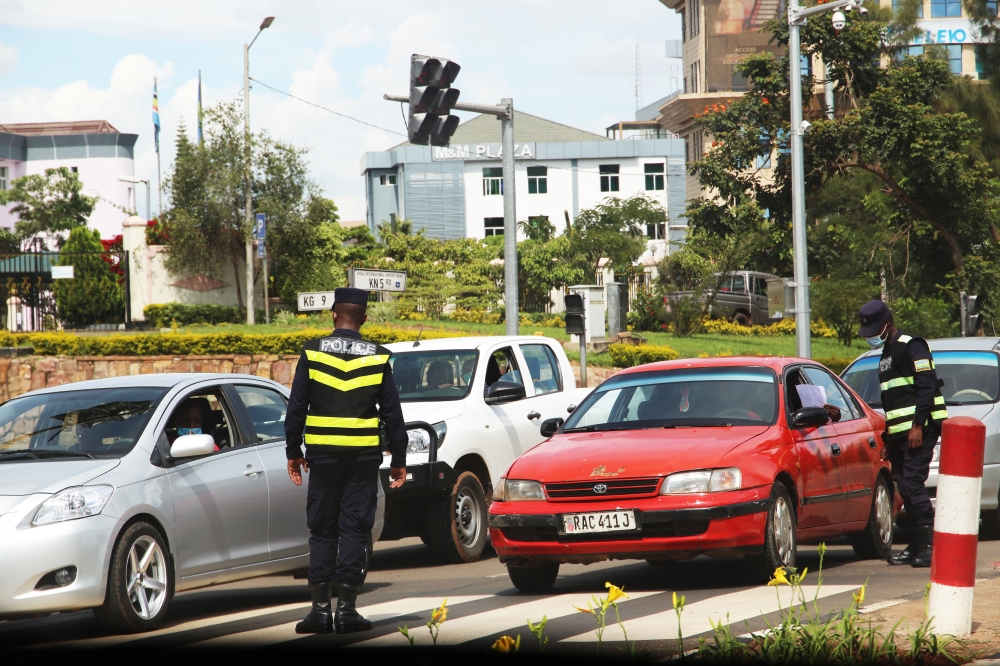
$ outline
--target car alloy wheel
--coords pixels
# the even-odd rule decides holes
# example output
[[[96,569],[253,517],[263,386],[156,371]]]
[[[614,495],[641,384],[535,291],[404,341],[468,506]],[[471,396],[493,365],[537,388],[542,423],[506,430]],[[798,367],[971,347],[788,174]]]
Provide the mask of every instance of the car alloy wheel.
[[[479,538],[482,527],[480,517],[482,510],[470,488],[466,487],[461,489],[457,495],[455,507],[455,519],[457,532],[462,545],[468,548],[473,548]]]
[[[861,559],[885,559],[891,552],[893,537],[892,496],[887,476],[879,475],[872,496],[872,502],[869,509],[869,517],[864,529],[859,532],[848,535],[855,553]]]
[[[891,504],[888,491],[883,484],[879,484],[876,490],[875,501],[875,506],[879,536],[880,540],[883,544],[890,544],[892,537],[892,527]]]
[[[778,497],[775,501],[773,519],[773,533],[778,557],[784,566],[789,566],[791,555],[795,547],[795,538],[791,510],[784,497]]]
[[[763,544],[760,553],[747,556],[750,573],[754,580],[760,583],[768,583],[776,569],[795,566],[797,541],[795,505],[792,500],[788,488],[779,480],[773,484],[769,500],[770,505],[764,527]]]
[[[128,561],[128,583],[126,589],[134,611],[142,620],[149,620],[157,615],[165,600],[167,591],[167,577],[164,554],[155,540],[147,536],[142,536],[131,545]]]

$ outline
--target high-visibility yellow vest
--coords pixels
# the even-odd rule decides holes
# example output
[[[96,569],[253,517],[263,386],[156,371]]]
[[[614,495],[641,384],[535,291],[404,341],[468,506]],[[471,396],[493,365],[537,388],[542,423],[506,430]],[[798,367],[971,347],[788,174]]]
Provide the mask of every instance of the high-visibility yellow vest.
[[[384,374],[387,370],[391,352],[378,344],[360,339],[337,336],[330,336],[307,342],[304,347],[309,377],[309,409],[307,413],[304,436],[305,446],[364,447],[379,447],[379,418],[377,405]]]
[[[883,409],[886,417],[886,432],[890,437],[903,435],[912,428],[916,409],[917,396],[914,381],[915,370],[906,353],[909,344],[922,339],[902,334],[891,346],[887,346],[880,359],[879,370],[879,377]],[[930,413],[931,421],[939,423],[949,417],[937,378],[933,359],[918,362],[928,364],[928,369],[922,371],[932,373],[935,380],[935,392],[934,405]]]

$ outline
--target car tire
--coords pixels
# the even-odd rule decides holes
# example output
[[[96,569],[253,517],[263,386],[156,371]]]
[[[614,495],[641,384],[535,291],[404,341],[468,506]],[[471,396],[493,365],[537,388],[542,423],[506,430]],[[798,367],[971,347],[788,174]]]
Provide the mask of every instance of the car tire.
[[[476,475],[467,471],[460,473],[450,493],[434,510],[431,516],[429,535],[432,547],[441,559],[450,563],[463,563],[477,561],[481,557],[485,547],[488,534],[488,508],[483,487]]]
[[[173,587],[169,556],[164,540],[158,530],[148,523],[136,522],[125,529],[116,542],[111,558],[105,604],[93,610],[102,628],[113,633],[136,633],[149,631],[156,628],[163,620],[166,614]]]
[[[772,579],[775,569],[796,566],[796,517],[795,506],[785,485],[779,481],[772,486],[765,530],[763,550],[760,554],[747,557],[751,575],[756,581],[764,583]]]
[[[870,509],[868,521],[863,531],[849,535],[854,552],[861,559],[886,559],[891,552],[893,540],[892,496],[891,491],[885,477],[880,475],[877,480]]]
[[[738,312],[732,316],[731,322],[740,326],[748,327],[751,326],[751,320],[746,314],[741,312]]]
[[[539,566],[527,567],[507,565],[508,574],[513,584],[519,591],[527,593],[538,593],[550,591],[557,577],[560,566],[558,562],[547,562]]]

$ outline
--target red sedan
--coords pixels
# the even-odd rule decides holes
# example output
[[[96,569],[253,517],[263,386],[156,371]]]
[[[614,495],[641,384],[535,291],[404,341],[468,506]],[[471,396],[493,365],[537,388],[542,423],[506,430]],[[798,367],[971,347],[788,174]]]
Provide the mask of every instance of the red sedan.
[[[824,366],[805,359],[786,358],[728,357],[655,363],[619,372],[595,389],[566,420],[549,418],[541,428],[552,437],[517,459],[496,486],[489,517],[492,544],[518,590],[537,592],[551,588],[561,563],[589,563],[610,559],[645,559],[653,563],[688,559],[704,554],[719,558],[746,558],[755,578],[765,582],[779,566],[795,566],[796,545],[848,535],[856,553],[863,558],[886,558],[892,546],[892,522],[897,504],[881,437],[885,421]]]

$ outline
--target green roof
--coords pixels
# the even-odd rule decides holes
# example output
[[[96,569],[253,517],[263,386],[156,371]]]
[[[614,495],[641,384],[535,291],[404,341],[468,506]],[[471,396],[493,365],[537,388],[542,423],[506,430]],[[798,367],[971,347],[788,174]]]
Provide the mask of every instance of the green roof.
[[[47,252],[15,255],[0,261],[0,276],[13,276],[36,275],[40,273],[51,273],[51,268],[59,258],[59,252]]]
[[[530,142],[543,143],[578,142],[609,141],[607,137],[548,120],[520,111],[515,110],[514,117],[515,138],[518,143]],[[459,125],[451,139],[452,144],[480,144],[501,142],[501,122],[493,115],[481,114]],[[413,145],[407,141],[400,145]]]

